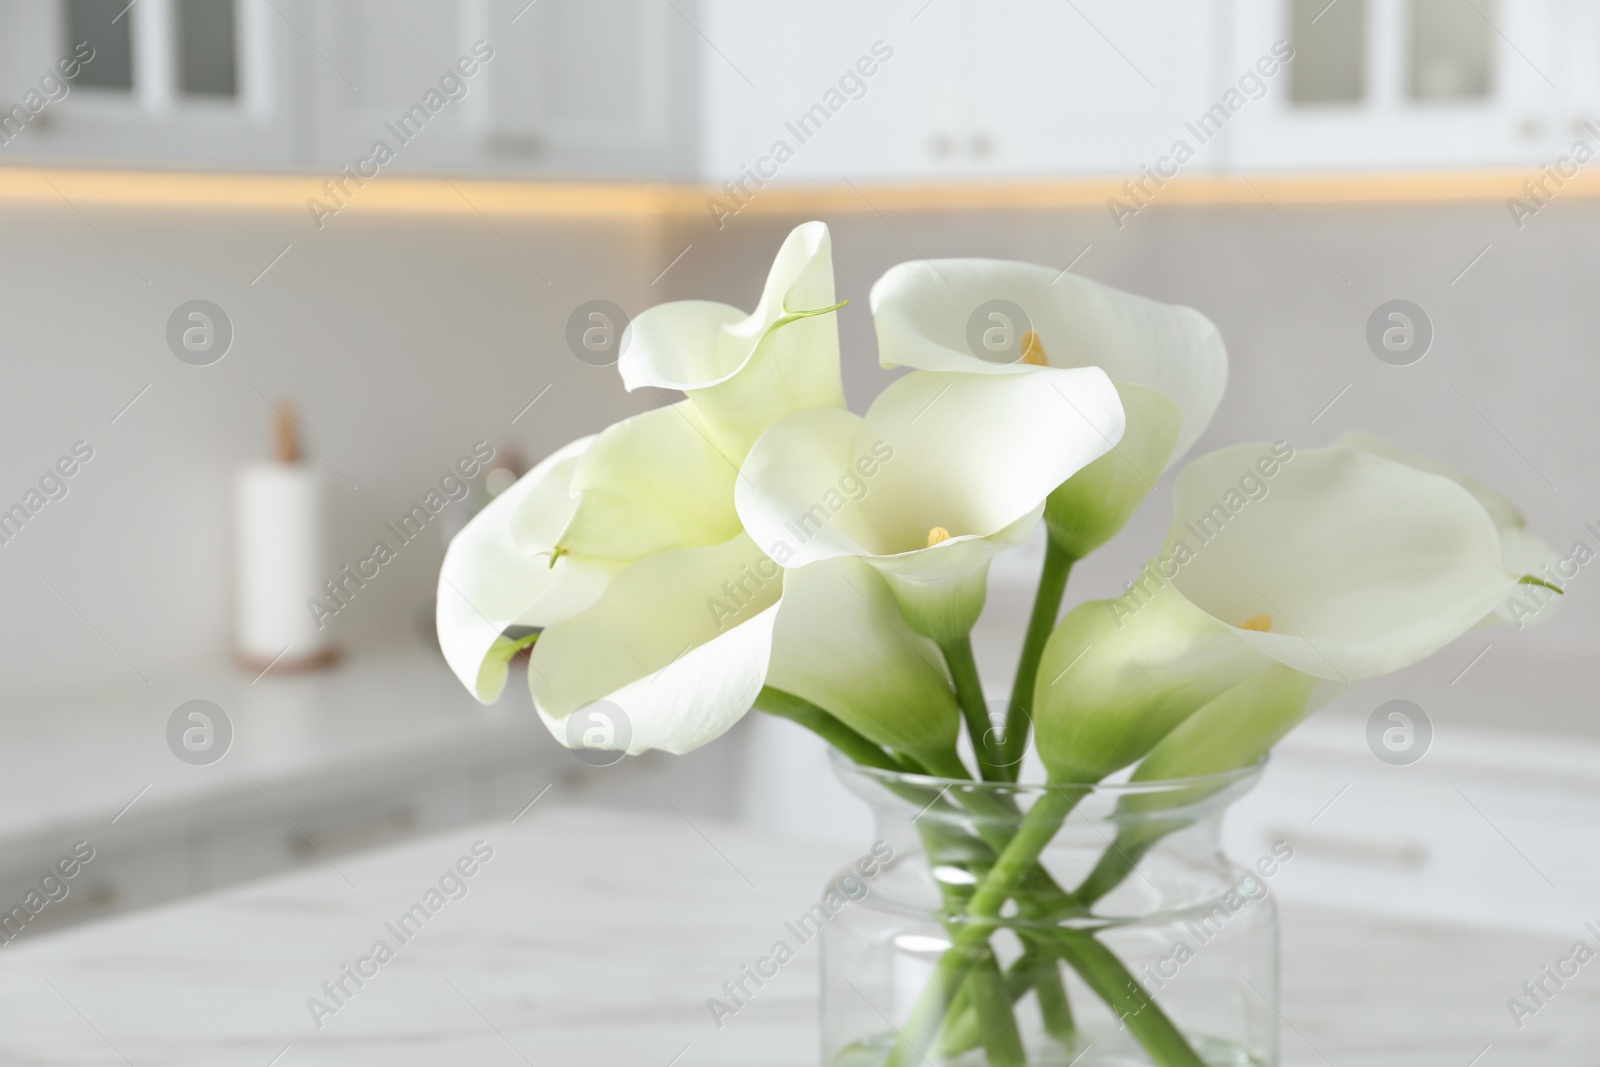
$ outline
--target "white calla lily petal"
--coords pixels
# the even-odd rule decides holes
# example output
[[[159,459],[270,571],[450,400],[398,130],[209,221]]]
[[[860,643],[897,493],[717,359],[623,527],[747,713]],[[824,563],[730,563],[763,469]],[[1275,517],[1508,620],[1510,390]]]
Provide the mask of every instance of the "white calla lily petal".
[[[1002,377],[961,374],[912,373],[889,385],[862,418],[832,409],[803,412],[774,425],[749,454],[734,489],[738,514],[755,539],[790,567],[840,555],[887,556],[928,550],[928,532],[941,527],[955,539],[992,536],[1033,512],[1057,484],[1113,447],[1123,431],[1122,410],[1114,387],[1101,371],[1091,368]]]
[[[908,621],[915,629],[943,643],[968,634],[981,614],[986,599],[987,579],[990,565],[997,555],[1026,541],[1042,516],[1043,505],[988,536],[962,535],[921,550],[889,556],[869,557],[867,561],[884,577]]]
[[[1236,637],[1234,629],[1210,617],[1164,583],[1152,585],[1149,570],[1136,588],[1149,591],[1131,610],[1126,599],[1084,602],[1068,612],[1046,643],[1036,678],[1033,715],[1037,749],[1053,781],[1093,782],[1140,759],[1195,710],[1272,660]]]
[[[1255,476],[1257,460],[1274,453],[1268,445],[1243,445],[1215,452],[1188,466],[1175,483],[1175,524],[1166,552],[1184,542],[1194,555],[1171,579],[1178,592],[1217,620],[1237,627],[1262,615],[1271,619],[1271,630],[1237,629],[1238,636],[1265,654],[1307,674],[1350,682],[1386,673],[1422,659],[1461,634],[1501,603],[1518,579],[1501,562],[1500,538],[1488,514],[1472,495],[1452,480],[1354,448],[1299,451],[1267,482]],[[1241,479],[1248,475],[1264,495],[1252,501]],[[1216,527],[1202,544],[1199,535]]]
[[[662,549],[721,544],[742,529],[733,507],[734,463],[712,444],[689,402],[682,402],[623,420],[597,436],[572,475],[571,492],[579,498],[557,543],[563,551],[590,558],[631,561]]]
[[[600,596],[618,567],[587,560],[553,556],[554,542],[575,504],[568,490],[574,473],[594,437],[580,439],[551,455],[484,507],[449,544],[440,574],[437,596],[436,622],[441,648],[450,667],[480,702],[495,701],[504,687],[510,650],[503,648],[502,634],[508,626],[541,626],[585,609]]]
[[[1139,763],[1130,779],[1135,782],[1204,779],[1247,767],[1260,760],[1299,723],[1350,687],[1309,676],[1274,661],[1219,694],[1178,725]],[[1202,782],[1188,789],[1129,795],[1118,804],[1120,813],[1146,813],[1192,805],[1226,787],[1226,783]],[[1191,821],[1185,817],[1176,824],[1145,825],[1137,836],[1151,842]],[[1132,842],[1119,839],[1119,847],[1127,848]]]
[[[864,556],[889,579],[913,628],[942,642],[963,636],[981,610],[987,566],[993,555],[1027,534],[1049,492],[1082,467],[1110,450],[1123,433],[1123,412],[1114,386],[1097,367],[1006,376],[914,372],[889,385],[861,418],[836,409],[801,412],[772,426],[750,451],[735,487],[736,508],[750,534],[785,566],[799,566],[844,555]],[[932,532],[942,531],[942,543],[929,544]]]
[[[1357,431],[1345,434],[1335,442],[1333,447],[1357,448],[1432,473],[1444,476],[1459,484],[1474,496],[1490,515],[1497,529],[1502,531],[1526,528],[1526,518],[1515,504],[1502,494],[1470,475],[1425,455],[1411,451],[1375,434]]]
[[[1248,676],[1275,662],[1303,674],[1347,684],[1408,666],[1473,627],[1518,581],[1501,562],[1499,536],[1488,513],[1470,493],[1447,478],[1360,449],[1344,448],[1297,452],[1282,445],[1241,445],[1202,457],[1178,475],[1174,523],[1162,553],[1119,599],[1082,604],[1069,613],[1048,640],[1037,677],[1034,716],[1040,754],[1055,779],[1091,782],[1144,756],[1190,716]]]
[[[1490,515],[1500,533],[1503,564],[1515,574],[1536,576],[1560,586],[1551,568],[1561,559],[1557,552],[1527,530],[1527,521],[1519,508],[1506,497],[1470,475],[1425,456],[1412,452],[1376,435],[1354,432],[1341,437],[1337,445],[1362,449],[1451,479],[1471,493]],[[1510,624],[1520,627],[1549,618],[1562,598],[1552,592],[1540,590],[1506,598],[1484,621],[1485,625]]]
[[[1241,768],[1259,759],[1312,711],[1315,698],[1318,707],[1348,687],[1323,682],[1275,661],[1226,690],[1192,714],[1161,741],[1139,765],[1132,777],[1138,782],[1207,776]]]
[[[671,302],[644,311],[630,323],[619,367],[628,390],[649,386],[680,390],[688,395],[713,439],[737,462],[765,428],[788,414],[814,407],[844,407],[841,376],[830,236],[825,223],[811,222],[794,229],[778,251],[756,310],[747,316],[730,306],[701,301]]]
[[[626,331],[618,366],[627,391],[650,387],[682,391],[703,388],[725,381],[741,368],[752,353],[756,338],[747,335],[750,315],[737,307],[715,301],[683,300],[663,303],[646,309],[632,319]]]
[[[1051,538],[1071,560],[1081,560],[1120,531],[1157,482],[1165,468],[1182,424],[1181,412],[1174,400],[1157,390],[1121,382],[1115,384],[1126,415],[1126,429],[1117,447],[1080,470],[1051,493],[1046,506],[1045,518]]]
[[[1022,308],[1052,367],[1101,366],[1114,381],[1155,389],[1176,401],[1183,417],[1168,464],[1188,450],[1208,425],[1219,404],[1227,382],[1227,353],[1216,327],[1200,312],[1127,293],[1080,276],[1033,264],[987,259],[945,259],[907,262],[892,268],[872,287],[871,299],[882,364],[934,371],[1025,373],[1032,368],[1025,364],[997,365],[976,356],[970,334],[973,315],[996,301],[1007,301]]]
[[[961,716],[937,645],[909,629],[883,577],[862,560],[845,557],[785,571],[783,600],[776,627],[767,684],[816,704],[875,743],[928,760],[946,761],[955,748]]]
[[[622,569],[591,609],[546,628],[530,657],[530,682],[536,705],[555,736],[565,744],[564,719],[587,704],[603,700],[617,706],[627,718],[630,754],[654,748],[681,754],[716,738],[748,711],[765,679],[783,572],[742,533],[720,545],[660,551]]]

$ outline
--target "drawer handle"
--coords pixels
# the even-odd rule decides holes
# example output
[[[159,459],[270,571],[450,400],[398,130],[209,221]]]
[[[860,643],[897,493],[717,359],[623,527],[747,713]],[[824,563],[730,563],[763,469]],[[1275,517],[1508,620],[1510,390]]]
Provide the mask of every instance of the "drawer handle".
[[[114,885],[107,883],[97,883],[72,892],[58,903],[52,903],[38,915],[35,925],[48,928],[73,923],[116,908],[118,898]]]
[[[1370,839],[1308,833],[1279,828],[1269,832],[1267,839],[1273,841],[1283,840],[1289,842],[1297,855],[1356,865],[1401,870],[1420,870],[1426,866],[1428,855],[1426,847],[1419,842]]]
[[[417,823],[415,812],[409,808],[397,810],[372,822],[357,827],[315,835],[295,834],[290,840],[290,851],[300,858],[351,851],[381,843],[414,829]]]

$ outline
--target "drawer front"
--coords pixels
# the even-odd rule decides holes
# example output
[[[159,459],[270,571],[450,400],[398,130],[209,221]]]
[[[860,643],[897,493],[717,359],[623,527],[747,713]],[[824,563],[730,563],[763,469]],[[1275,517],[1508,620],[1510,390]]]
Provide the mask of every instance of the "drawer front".
[[[1333,760],[1280,762],[1269,769],[1261,785],[1230,813],[1225,834],[1231,855],[1245,862],[1282,839],[1294,846],[1295,855],[1273,887],[1289,898],[1382,914],[1475,924],[1515,925],[1539,932],[1570,933],[1595,916],[1582,914],[1570,901],[1594,898],[1600,889],[1600,855],[1571,847],[1571,842],[1592,839],[1594,825],[1600,825],[1600,806],[1592,798],[1554,795],[1529,782],[1520,785],[1415,773],[1415,768],[1384,768],[1377,774]]]

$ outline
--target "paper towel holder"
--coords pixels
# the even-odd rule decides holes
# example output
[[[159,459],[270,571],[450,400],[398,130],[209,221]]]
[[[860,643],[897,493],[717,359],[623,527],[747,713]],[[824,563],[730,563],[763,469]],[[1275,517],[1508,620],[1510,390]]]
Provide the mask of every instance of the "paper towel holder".
[[[339,648],[294,621],[302,611],[307,582],[315,583],[324,567],[322,516],[317,478],[305,465],[293,405],[286,401],[275,404],[274,458],[241,468],[236,485],[238,597],[235,640],[235,661],[258,677],[269,671],[292,673],[326,668],[339,660]],[[272,521],[288,521],[291,515],[296,519],[273,536],[262,536],[261,527]],[[262,582],[259,574],[294,575],[293,581]]]

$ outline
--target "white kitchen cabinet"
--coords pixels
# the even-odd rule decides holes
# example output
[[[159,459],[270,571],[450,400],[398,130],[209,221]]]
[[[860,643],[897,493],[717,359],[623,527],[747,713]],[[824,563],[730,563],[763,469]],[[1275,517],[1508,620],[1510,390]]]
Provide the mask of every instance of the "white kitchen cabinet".
[[[1569,738],[1558,740],[1460,727],[1435,735],[1433,749],[1409,767],[1384,765],[1367,747],[1363,720],[1330,715],[1309,720],[1277,748],[1259,786],[1231,810],[1226,825],[1229,854],[1246,865],[1282,839],[1294,847],[1294,855],[1272,887],[1287,898],[1377,914],[1481,926],[1498,925],[1551,934],[1571,932],[1593,917],[1586,909],[1600,885],[1600,860],[1575,842],[1592,841],[1600,810],[1600,784],[1594,743]]]
[[[371,172],[508,172],[547,176],[594,176],[663,179],[692,177],[698,160],[699,39],[691,22],[697,6],[689,0],[327,0],[92,0],[0,0],[0,100],[11,108],[71,50],[85,24],[101,40],[97,55],[62,99],[48,102],[0,152],[17,160],[268,168],[313,167]],[[385,141],[393,159],[359,167]]]
[[[713,0],[708,31],[722,56],[707,59],[707,169],[712,179],[736,178],[782,140],[794,152],[777,170],[787,179],[850,179],[1044,175],[1092,172],[1133,173],[1169,148],[1206,98],[1213,56],[1210,3],[1190,0],[1084,0],[1071,6],[1042,0],[933,0],[863,5],[834,0],[791,10]],[[821,120],[800,128],[800,117],[809,113]]]
[[[2,0],[0,8],[0,105],[13,115],[18,106],[30,114],[26,124],[15,120],[0,158],[78,162],[125,162],[236,167],[283,164],[291,160],[290,74],[286,49],[290,29],[268,0],[82,0]],[[93,55],[62,93],[39,93],[47,102],[35,111],[28,106],[28,94],[86,39],[94,48]]]
[[[72,880],[66,899],[48,905],[24,925],[29,938],[44,929],[179,898],[297,867],[321,866],[336,881],[346,855],[491,816],[509,820],[549,788],[561,794],[583,766],[551,740],[524,695],[484,708],[465,692],[433,649],[398,648],[388,653],[353,659],[328,672],[264,677],[218,672],[160,683],[152,690],[43,706],[6,708],[8,774],[0,783],[0,919],[12,911],[77,841],[86,841],[96,854]],[[218,705],[233,723],[231,745],[215,763],[194,766],[173,756],[165,730],[173,710],[200,692]]]
[[[1237,170],[1375,170],[1516,165],[1540,162],[1556,145],[1571,144],[1570,86],[1580,70],[1592,81],[1597,64],[1594,45],[1576,55],[1569,41],[1571,22],[1584,5],[1555,0],[1291,0],[1233,0],[1232,64],[1239,67],[1282,40],[1296,48],[1295,61],[1272,82],[1269,96],[1241,111],[1232,122],[1225,167]]]
[[[493,0],[491,19],[498,41],[503,43],[505,62],[493,69],[488,138],[482,147],[484,166],[490,169],[533,167],[546,174],[688,180],[698,177],[700,122],[699,107],[701,69],[709,61],[693,20],[700,18],[698,3],[687,0],[543,0],[529,8],[527,0]]]
[[[395,154],[383,172],[504,171],[551,176],[689,178],[697,157],[696,54],[692,25],[660,0],[347,0],[314,5],[313,33],[321,48],[308,72],[316,103],[306,121],[314,158],[327,165],[356,164],[382,140]]]
[[[978,67],[993,74],[980,88],[983,110],[995,142],[994,171],[1012,174],[1110,173],[1135,177],[1142,166],[1153,165],[1180,140],[1194,141],[1184,124],[1199,115],[1214,96],[1213,4],[1191,0],[1078,0],[1073,5],[1044,0],[1016,0],[995,10],[1008,21],[1000,22],[984,8],[975,20],[973,39],[981,57]],[[1194,143],[1196,168],[1205,163],[1205,145]]]
[[[1102,175],[1303,171],[1530,166],[1556,161],[1580,139],[1600,144],[1585,122],[1600,112],[1600,9],[1588,0],[1038,0],[849,0],[756,4],[729,0],[115,0],[0,0],[0,102],[13,106],[69,51],[77,22],[97,22],[110,45],[65,99],[49,103],[0,149],[0,159],[135,164],[401,173],[496,173],[542,177],[705,181],[743,199],[768,182]],[[1287,67],[1272,58],[1285,45],[1297,50]],[[393,158],[370,162],[380,140]],[[464,56],[471,75],[452,72]]]
[[[472,43],[487,40],[483,5],[449,0],[346,0],[340,4],[308,4],[307,38],[298,50],[297,70],[305,79],[313,104],[305,118],[303,135],[310,159],[335,170],[344,165],[368,179],[382,172],[437,169],[472,158],[488,127],[488,74],[500,52],[489,45],[473,55]],[[392,160],[373,152],[379,141],[386,145]]]

